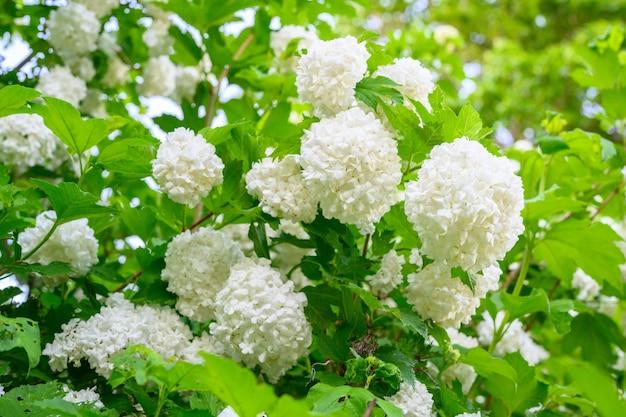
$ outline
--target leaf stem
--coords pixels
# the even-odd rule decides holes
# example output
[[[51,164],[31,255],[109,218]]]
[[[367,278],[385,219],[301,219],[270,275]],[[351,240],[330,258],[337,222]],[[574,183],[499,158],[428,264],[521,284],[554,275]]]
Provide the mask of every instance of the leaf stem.
[[[370,234],[366,234],[365,239],[365,240],[362,251],[362,257],[366,257],[367,252],[369,243],[370,241]]]
[[[213,214],[212,212],[208,212],[208,213],[192,223],[189,227],[183,228],[183,231],[189,230],[193,230],[197,227],[202,223],[210,218]]]
[[[60,225],[58,221],[55,221],[54,223],[48,232],[36,246],[22,258],[23,262],[29,258],[39,250],[43,245],[47,241],[48,241],[59,225]]]
[[[156,408],[154,417],[159,417],[163,406],[164,405],[167,394],[164,386],[159,387],[159,393],[157,406]]]
[[[377,400],[376,399],[372,399],[368,404],[367,408],[364,413],[363,416],[364,417],[369,417],[371,416],[376,405]]]
[[[591,220],[594,220],[609,204],[619,193],[621,189],[624,184],[624,182],[622,182],[613,190],[612,191],[602,202],[595,213],[591,216]]]

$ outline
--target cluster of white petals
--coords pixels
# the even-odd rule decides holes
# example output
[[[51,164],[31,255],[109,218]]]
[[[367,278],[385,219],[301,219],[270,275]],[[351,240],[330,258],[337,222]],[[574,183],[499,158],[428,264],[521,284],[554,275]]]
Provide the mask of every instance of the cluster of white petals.
[[[81,56],[83,57],[74,56],[63,59],[66,65],[74,75],[78,77],[87,82],[91,80],[96,74],[96,70],[93,64],[93,61],[89,57]]]
[[[587,301],[593,299],[599,295],[601,288],[600,284],[594,279],[583,271],[582,269],[578,268],[573,275],[571,286],[578,291],[577,300]]]
[[[467,394],[470,390],[477,376],[477,374],[473,367],[465,363],[457,362],[444,370],[441,375],[441,379],[448,384],[457,379],[461,384],[463,393]],[[470,349],[478,346],[478,340],[475,338],[464,334],[453,328],[446,329],[452,345],[458,345],[466,349]]]
[[[336,218],[343,223],[356,225],[363,233],[372,233],[375,224],[401,197],[397,189],[402,177],[400,160],[396,142],[375,116],[356,107],[313,124],[303,137],[301,148],[301,163],[305,180],[315,199],[319,201],[323,214],[327,218]]]
[[[96,387],[89,388],[76,391],[70,389],[66,386],[63,387],[65,393],[63,400],[73,403],[78,404],[88,404],[92,405],[96,408],[100,409],[104,407],[104,405],[100,399],[99,393],[96,391]]]
[[[392,396],[386,398],[386,400],[390,401],[402,411],[404,417],[432,417],[433,413],[433,404],[434,404],[432,396],[428,391],[425,385],[418,381],[413,382],[402,382],[399,391]]]
[[[199,337],[195,338],[186,346],[179,351],[178,358],[195,364],[199,364],[203,363],[203,359],[200,353],[207,353],[215,355],[223,355],[224,351],[224,347],[215,336],[205,332]]]
[[[36,88],[45,96],[49,96],[64,100],[77,107],[80,102],[87,94],[87,87],[85,81],[78,77],[74,76],[67,67],[57,66],[49,71],[41,75]]]
[[[176,68],[175,88],[172,94],[172,98],[178,102],[182,101],[184,99],[191,101],[196,91],[198,83],[202,80],[202,76],[198,68],[186,66],[180,66]]]
[[[202,136],[194,134],[190,129],[178,128],[166,136],[159,146],[156,158],[152,164],[152,172],[161,189],[175,202],[193,207],[206,197],[213,187],[220,185],[223,180],[223,172],[224,165],[220,158],[215,154],[215,147],[204,140]]]
[[[43,353],[49,357],[50,367],[55,371],[61,371],[67,368],[69,362],[78,367],[82,359],[86,359],[91,367],[100,375],[108,377],[113,368],[109,357],[131,345],[145,345],[165,357],[174,356],[187,347],[191,339],[191,333],[174,310],[167,307],[142,305],[137,307],[117,293],[109,296],[105,306],[98,313],[87,320],[73,319],[62,326],[62,331],[56,334],[53,342],[46,345]]]
[[[67,5],[54,10],[50,13],[47,25],[49,32],[49,42],[53,47],[57,53],[63,57],[68,57],[74,55],[83,55],[91,52],[96,49],[100,28],[100,23],[94,12],[86,8],[83,4],[72,2]]]
[[[100,90],[94,89],[88,89],[87,96],[82,100],[80,108],[81,112],[85,113],[93,117],[103,118],[107,117],[107,113],[105,104],[106,96]]]
[[[14,168],[19,174],[31,167],[41,166],[51,170],[58,168],[67,157],[67,152],[65,147],[55,135],[44,125],[43,120],[39,115],[31,114],[15,114],[0,118],[0,162]]]
[[[296,363],[300,357],[307,354],[309,346],[312,340],[311,327],[303,313],[307,300],[304,294],[294,292],[292,281],[284,282],[280,273],[269,266],[269,261],[262,259],[245,259],[231,268],[231,273],[224,287],[218,294],[216,302],[215,322],[210,325],[210,331],[224,346],[227,355],[251,368],[259,366],[270,382],[275,382]]]
[[[410,253],[409,260],[410,264],[414,265],[418,268],[416,269],[421,269],[423,266],[423,259],[420,252],[418,248],[413,248]]]
[[[110,56],[107,62],[107,69],[105,73],[102,78],[103,84],[109,87],[115,87],[119,85],[123,84],[129,80],[130,66],[124,63],[121,59],[116,56]]]
[[[549,354],[542,346],[538,345],[524,329],[522,323],[515,318],[508,326],[501,339],[497,344],[495,348],[494,353],[499,356],[503,356],[508,353],[519,352],[522,357],[531,365],[535,365],[547,358]],[[494,320],[486,310],[483,314],[483,320],[478,324],[476,328],[480,344],[485,346],[489,346],[493,340],[494,330]],[[505,313],[501,311],[496,316],[495,325],[497,329],[501,324]]]
[[[120,5],[120,0],[72,0],[72,2],[77,3],[83,4],[86,8],[93,12],[97,17],[102,17],[106,16],[110,14],[112,10]]]
[[[450,266],[459,266],[468,272],[476,272],[494,264],[508,252],[524,229],[521,213],[524,199],[521,179],[515,173],[516,165],[507,158],[493,156],[478,142],[460,138],[451,143],[444,143],[433,148],[429,157],[418,171],[418,180],[407,183],[405,194],[405,210],[408,218],[414,226],[423,244],[421,249],[424,254],[435,260],[447,261]]]
[[[423,317],[430,319],[445,327],[457,328],[463,323],[468,323],[480,303],[480,298],[475,295],[470,288],[457,277],[452,277],[450,267],[444,262],[435,262],[428,265],[421,270],[408,276],[408,285],[406,289],[407,300],[412,305],[414,310]]]
[[[248,193],[259,199],[261,208],[265,213],[278,218],[282,218],[296,222],[300,221],[309,222],[313,221],[317,212],[317,202],[309,191],[301,172],[299,155],[288,155],[279,161],[267,158],[253,164],[245,179]]]
[[[497,263],[483,269],[480,274],[473,274],[475,281],[475,287],[474,292],[476,296],[480,298],[484,298],[489,291],[495,291],[499,289],[499,281],[502,271]]]
[[[434,29],[433,33],[433,37],[436,43],[440,45],[444,45],[451,41],[460,37],[460,33],[458,29],[451,25],[443,24],[441,25],[437,25]]]
[[[284,67],[282,68],[293,70],[297,64],[298,58],[297,56],[293,56],[286,58],[284,65],[280,65],[280,60],[284,59],[284,56],[289,46],[292,42],[297,43],[297,51],[304,49],[309,49],[313,44],[319,40],[316,33],[313,31],[307,30],[305,27],[293,25],[285,25],[280,30],[271,33],[270,40],[270,46],[276,58],[279,58],[279,66]]]
[[[405,263],[405,258],[397,253],[395,250],[391,250],[382,257],[380,268],[375,274],[367,276],[365,279],[373,292],[376,293],[388,294],[402,282],[402,268]]]
[[[302,101],[311,103],[314,107],[314,113],[319,116],[329,116],[350,108],[355,102],[355,86],[363,77],[367,70],[367,61],[370,55],[366,48],[364,43],[360,43],[353,37],[349,36],[328,41],[316,41],[307,49],[307,53],[300,58],[296,71],[296,85],[299,96]]]
[[[393,64],[378,67],[375,75],[386,77],[399,84],[398,90],[407,98],[419,102],[430,111],[431,107],[428,98],[430,94],[434,90],[435,86],[433,79],[433,74],[418,61],[412,58],[402,58],[394,60]],[[407,106],[412,108],[414,106],[405,98]]]
[[[87,219],[77,219],[58,226],[47,241],[26,261],[30,263],[39,263],[45,265],[55,262],[62,262],[69,263],[73,270],[73,275],[78,276],[86,274],[92,266],[98,262],[97,252],[98,248],[98,242],[94,236],[94,231],[89,227]],[[19,234],[18,241],[23,253],[27,254],[37,246],[49,232],[57,218],[55,211],[46,211],[39,214],[36,218],[36,225],[23,231]]]
[[[232,240],[238,244],[243,253],[247,256],[252,256],[254,249],[254,245],[252,241],[248,236],[249,230],[249,224],[228,224],[219,230],[224,233]]]
[[[144,82],[140,85],[141,94],[147,97],[156,96],[169,96],[175,92],[176,86],[176,76],[177,74],[176,65],[172,63],[168,56],[162,55],[161,56],[151,57],[144,66],[142,77]]]
[[[169,55],[171,53],[174,42],[169,34],[170,22],[166,19],[154,19],[152,23],[144,33],[142,39],[149,50],[151,56]]]
[[[168,282],[168,290],[172,292],[178,296],[176,307],[181,314],[198,321],[205,321],[213,318],[214,308],[217,293],[223,286],[229,275],[231,267],[243,258],[243,254],[237,245],[224,233],[205,227],[194,232],[186,231],[175,237],[168,245],[165,257],[166,266],[161,273],[161,278]]]

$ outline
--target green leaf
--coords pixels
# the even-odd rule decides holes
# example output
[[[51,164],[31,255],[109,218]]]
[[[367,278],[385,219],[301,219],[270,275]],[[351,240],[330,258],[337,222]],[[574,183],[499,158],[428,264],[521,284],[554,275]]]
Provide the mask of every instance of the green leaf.
[[[514,368],[503,359],[494,357],[482,348],[474,348],[465,352],[461,357],[462,362],[472,366],[477,373],[484,378],[488,390],[496,397],[504,399],[509,399],[515,396],[517,377],[517,373]]]
[[[565,368],[573,380],[572,385],[576,387],[588,398],[594,403],[600,417],[613,417],[626,415],[626,401],[618,391],[613,380],[610,376],[591,364],[575,361]]]
[[[503,306],[509,314],[510,320],[525,316],[525,315],[537,312],[543,312],[549,315],[550,313],[550,303],[546,292],[542,289],[534,289],[530,295],[524,296],[516,296],[508,293],[500,292],[494,294],[493,298],[500,300]]]
[[[8,266],[7,269],[16,274],[20,274],[24,275],[30,273],[36,273],[45,276],[52,276],[63,275],[71,273],[72,269],[70,265],[66,263],[58,262],[54,262],[45,265],[36,263],[31,264],[21,263]]]
[[[620,241],[620,237],[608,226],[599,222],[592,222],[586,219],[570,219],[552,226],[543,239],[537,242],[533,250],[533,255],[535,259],[546,262],[548,268],[557,276],[569,283],[574,272],[579,267],[600,283],[607,281],[616,289],[621,290],[623,284],[619,265],[625,263],[624,255],[615,243]]]
[[[565,141],[561,137],[555,136],[539,136],[536,141],[540,148],[543,153],[547,155],[549,154],[553,154],[560,151],[569,149],[569,147]]]
[[[445,141],[451,141],[457,138],[464,137],[477,140],[485,136],[485,133],[482,128],[483,126],[480,116],[468,102],[461,109],[458,114],[453,118],[449,118],[442,124],[442,135]]]
[[[35,321],[25,318],[10,318],[0,315],[0,351],[7,351],[18,347],[24,349],[28,357],[29,369],[35,367],[39,362],[41,351],[39,326]]]
[[[108,170],[112,172],[118,173],[126,177],[135,178],[142,178],[150,176],[152,171],[152,167],[151,162],[155,157],[158,144],[156,140],[149,138],[128,138],[114,141],[103,149],[98,156],[97,162],[102,165]]]
[[[540,219],[548,219],[553,216],[567,213],[568,212],[577,213],[585,209],[585,203],[574,199],[568,196],[561,196],[557,195],[558,191],[558,187],[552,187],[531,199],[526,200],[523,213],[524,217],[527,221],[537,221]]]
[[[0,117],[6,116],[18,112],[27,102],[40,96],[40,93],[34,89],[25,87],[18,85],[10,85],[0,89]]]
[[[571,327],[571,331],[563,339],[563,348],[565,352],[574,353],[575,350],[580,349],[580,354],[583,359],[593,363],[598,366],[603,367],[612,362],[613,356],[613,344],[623,349],[626,343],[626,338],[624,337],[614,321],[601,314],[581,313],[572,320]]]
[[[70,153],[81,154],[92,147],[96,145],[108,135],[107,123],[101,119],[94,119],[82,120],[80,112],[67,102],[53,97],[44,97],[45,105],[39,105],[33,106],[34,111],[43,117],[45,125],[65,144],[68,146]]]
[[[50,417],[51,414],[48,411],[39,409],[33,409],[33,404],[37,401],[48,399],[57,398],[63,395],[60,382],[49,382],[44,384],[30,385],[24,385],[13,389],[0,397],[0,417]]]
[[[57,216],[57,223],[62,224],[76,219],[93,217],[115,213],[114,209],[110,207],[101,206],[96,203],[100,200],[93,195],[85,192],[80,189],[76,183],[63,182],[57,185],[53,185],[45,181],[32,178],[31,182],[41,189],[47,196]]]
[[[265,228],[265,223],[259,222],[254,222],[249,226],[248,236],[253,243],[254,249],[257,256],[265,258],[270,259],[269,248],[266,235]]]
[[[386,77],[381,76],[367,77],[358,82],[355,88],[355,97],[376,111],[378,102],[385,102],[389,101],[395,104],[402,104],[404,99],[402,95],[397,88],[399,86],[397,83]]]

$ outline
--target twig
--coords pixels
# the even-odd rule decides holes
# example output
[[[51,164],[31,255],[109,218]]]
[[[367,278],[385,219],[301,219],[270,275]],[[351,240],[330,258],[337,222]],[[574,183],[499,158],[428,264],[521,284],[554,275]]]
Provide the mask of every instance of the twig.
[[[624,183],[620,183],[602,202],[595,213],[591,216],[591,220],[594,220],[608,205],[619,193]]]
[[[208,213],[197,220],[188,227],[184,227],[182,231],[190,230],[194,230],[197,227],[202,223],[210,218],[213,214],[214,213],[210,212]]]
[[[362,256],[364,257],[366,256],[371,235],[370,234],[366,234],[365,239],[364,246],[363,244]]]
[[[122,290],[128,286],[129,285],[136,282],[138,278],[142,275],[142,271],[138,271],[133,274],[130,278],[111,291],[112,292],[118,292]]]
[[[372,399],[368,404],[367,408],[364,413],[363,416],[364,417],[371,417],[371,416],[376,405],[376,399]]]
[[[22,68],[24,66],[29,62],[37,55],[37,51],[33,50],[30,54],[21,61],[17,66],[13,68],[12,72],[19,72]]]
[[[213,88],[211,94],[209,98],[209,102],[207,106],[207,110],[205,118],[205,126],[210,127],[214,115],[216,103],[218,98],[221,85],[224,80],[228,75],[232,65],[226,65],[223,69],[219,77],[217,82]],[[233,56],[233,62],[237,61],[243,54],[255,37],[254,33],[252,33],[247,36],[239,47],[236,51]]]

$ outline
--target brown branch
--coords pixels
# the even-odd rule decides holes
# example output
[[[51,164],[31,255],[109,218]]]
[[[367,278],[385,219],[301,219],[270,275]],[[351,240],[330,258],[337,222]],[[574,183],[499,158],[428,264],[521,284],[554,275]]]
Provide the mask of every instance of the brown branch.
[[[210,218],[213,214],[214,213],[210,212],[208,213],[197,220],[192,224],[188,227],[182,229],[183,232],[187,230],[193,230],[197,227],[202,223]]]
[[[623,183],[620,183],[602,202],[595,213],[591,216],[591,220],[594,220],[609,204],[619,193],[622,187]]]
[[[33,50],[30,54],[23,59],[18,65],[11,70],[13,72],[18,72],[37,55],[37,51]]]
[[[111,291],[112,292],[118,292],[122,290],[132,283],[135,283],[142,274],[142,271],[138,271],[133,274],[130,278]]]
[[[215,108],[221,86],[224,80],[228,75],[232,65],[226,65],[223,69],[219,77],[217,82],[213,88],[211,95],[210,95],[205,118],[205,126],[209,128],[214,116]],[[255,37],[254,33],[250,33],[245,39],[233,55],[233,63],[237,61],[243,54]]]
[[[372,399],[368,404],[367,408],[364,413],[363,416],[364,417],[371,417],[371,416],[376,405],[376,399]]]

